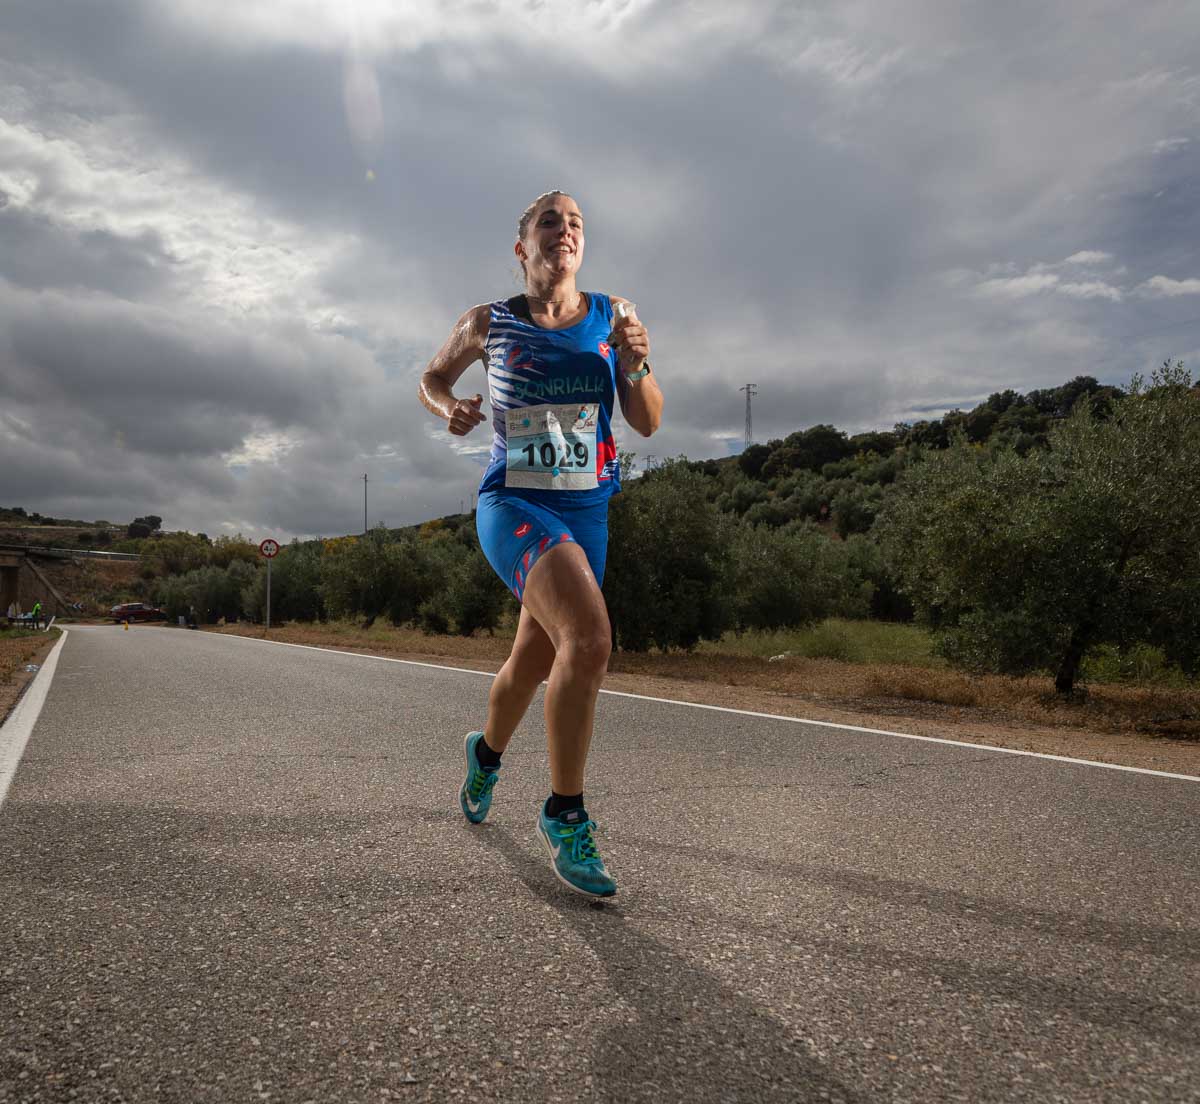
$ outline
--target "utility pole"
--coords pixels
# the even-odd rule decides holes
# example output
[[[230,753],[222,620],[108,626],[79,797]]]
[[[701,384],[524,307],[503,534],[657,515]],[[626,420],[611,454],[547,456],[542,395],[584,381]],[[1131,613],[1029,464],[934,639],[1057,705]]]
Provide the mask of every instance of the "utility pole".
[[[368,521],[367,490],[368,476],[365,472],[363,477],[364,487],[364,537],[369,532]]]
[[[746,448],[750,447],[753,442],[751,405],[751,398],[757,394],[756,388],[757,384],[748,384],[738,389],[746,393],[745,443]]]

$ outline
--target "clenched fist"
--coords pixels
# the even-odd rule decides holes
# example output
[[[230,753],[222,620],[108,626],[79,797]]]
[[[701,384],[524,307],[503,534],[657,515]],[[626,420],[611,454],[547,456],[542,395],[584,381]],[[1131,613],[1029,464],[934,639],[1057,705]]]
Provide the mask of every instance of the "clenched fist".
[[[448,423],[449,432],[454,435],[466,435],[487,418],[481,413],[482,395],[477,394],[469,399],[460,399],[456,401],[450,415]]]

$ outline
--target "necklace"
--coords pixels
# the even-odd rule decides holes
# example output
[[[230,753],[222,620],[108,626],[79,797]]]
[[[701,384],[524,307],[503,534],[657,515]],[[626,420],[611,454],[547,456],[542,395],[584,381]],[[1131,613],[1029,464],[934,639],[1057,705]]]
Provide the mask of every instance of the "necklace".
[[[526,298],[541,303],[548,305],[559,305],[568,302],[567,298],[555,300],[542,298],[526,293]],[[580,293],[575,292],[575,302],[578,304]]]

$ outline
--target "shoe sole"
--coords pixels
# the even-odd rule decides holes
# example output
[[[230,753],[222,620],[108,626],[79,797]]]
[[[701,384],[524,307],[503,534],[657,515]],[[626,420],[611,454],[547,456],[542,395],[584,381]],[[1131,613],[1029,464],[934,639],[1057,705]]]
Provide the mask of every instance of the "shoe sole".
[[[486,812],[477,820],[473,819],[467,810],[465,794],[466,781],[459,791],[460,808],[468,822],[474,824],[481,824],[486,817]],[[465,767],[468,778],[472,767],[469,743],[475,732],[469,732],[464,739],[464,753]]]
[[[601,893],[595,892],[578,887],[563,876],[557,866],[552,846],[539,818],[537,829],[537,834],[549,858],[551,869],[558,880],[569,889],[576,893],[592,899],[607,899],[616,895],[616,889]]]

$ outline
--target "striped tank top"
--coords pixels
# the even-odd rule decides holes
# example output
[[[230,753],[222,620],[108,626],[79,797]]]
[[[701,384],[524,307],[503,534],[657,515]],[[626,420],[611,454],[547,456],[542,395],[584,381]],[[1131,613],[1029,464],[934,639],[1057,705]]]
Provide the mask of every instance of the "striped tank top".
[[[523,496],[549,504],[582,505],[603,501],[620,490],[617,455],[611,424],[616,389],[617,353],[607,342],[612,326],[612,303],[609,295],[585,293],[588,309],[584,318],[568,328],[551,330],[533,324],[524,295],[492,303],[486,347],[488,380],[494,435],[489,463],[479,491],[514,490]]]

